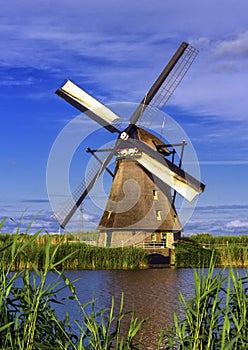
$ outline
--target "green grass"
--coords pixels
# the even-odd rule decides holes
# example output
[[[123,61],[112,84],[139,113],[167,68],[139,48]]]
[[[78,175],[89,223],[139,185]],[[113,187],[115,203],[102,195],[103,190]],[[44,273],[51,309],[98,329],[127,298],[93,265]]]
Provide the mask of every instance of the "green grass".
[[[209,266],[211,259],[212,251],[208,249],[204,249],[202,246],[197,243],[193,241],[187,240],[186,240],[176,244],[175,253],[175,261],[176,267],[192,267],[205,266]]]
[[[232,266],[235,267],[248,267],[248,236],[232,236],[228,237],[224,236],[218,236],[214,237],[209,234],[200,234],[198,235],[194,235],[189,238],[183,238],[181,242],[177,243],[175,251],[176,257],[176,267],[190,267],[209,266],[212,254],[214,254],[216,261],[216,265],[222,267]]]
[[[248,245],[248,235],[236,236],[213,236],[210,234],[207,233],[203,234],[199,234],[190,236],[190,240],[193,241],[204,244],[216,245],[219,244],[227,245],[234,244],[241,244]]]
[[[34,235],[28,235],[28,228],[25,236],[19,234],[20,229],[9,239],[5,239],[0,249],[2,256],[0,263],[0,349],[9,350],[36,350],[40,349],[71,350],[105,350],[116,349],[121,350],[146,349],[150,344],[142,344],[139,333],[145,320],[139,321],[132,312],[128,315],[123,311],[124,295],[118,307],[113,296],[111,307],[105,310],[97,310],[94,301],[81,305],[73,281],[69,281],[60,268],[77,254],[76,250],[59,252],[60,245],[53,246],[51,237],[46,237],[46,242],[43,246],[44,254],[42,263],[43,268],[39,269],[29,253],[34,245],[38,245],[40,230]],[[158,343],[158,349],[218,350],[244,350],[248,348],[248,323],[247,319],[248,305],[248,274],[241,278],[238,272],[232,268],[225,270],[215,270],[216,262],[213,254],[210,259],[208,268],[199,268],[194,271],[194,294],[190,297],[186,297],[180,292],[181,313],[174,315],[174,324],[169,328],[162,330]],[[78,322],[72,321],[67,313],[59,320],[54,305],[59,304],[65,301],[58,298],[59,292],[63,289],[67,291],[67,298],[74,301],[80,308],[82,317]],[[32,274],[25,268],[12,272],[25,258],[27,267],[33,268]],[[52,271],[56,277],[52,283],[48,284],[48,274]],[[126,333],[123,330],[123,324],[128,325]],[[0,224],[0,231],[4,223],[4,219]],[[22,286],[18,287],[21,279]],[[87,311],[90,303],[91,310]]]
[[[39,241],[40,230],[35,235],[22,237],[18,231],[1,247],[0,252],[2,256],[0,263],[0,349],[9,350],[16,350],[65,349],[72,350],[97,349],[101,350],[108,349],[138,349],[140,345],[136,335],[145,321],[139,321],[133,314],[128,316],[129,327],[127,333],[123,335],[121,331],[123,321],[127,316],[123,311],[124,296],[117,311],[112,297],[112,307],[108,310],[96,311],[94,301],[91,302],[92,308],[91,312],[86,311],[86,305],[80,303],[73,282],[69,281],[62,271],[58,269],[75,255],[75,250],[65,254],[61,258],[58,254],[59,244],[52,248],[51,238],[47,237],[44,249],[44,258],[42,270],[37,268],[36,262],[29,253]],[[73,300],[81,308],[82,320],[76,323],[78,331],[73,333],[69,317],[66,313],[63,319],[59,319],[54,308],[54,303],[60,303],[64,301],[58,299],[58,293],[63,289],[67,290],[68,298]],[[25,258],[26,265],[34,270],[32,274],[26,268],[13,272]],[[47,277],[51,271],[57,276],[52,284],[48,283]],[[5,220],[0,223],[0,231],[4,224]],[[21,282],[22,286],[16,287]]]
[[[223,270],[216,272],[214,259],[212,258],[209,269],[200,269],[194,272],[194,288],[195,292],[193,297],[187,298],[180,292],[180,300],[183,310],[183,315],[180,320],[178,315],[174,314],[174,325],[171,330],[167,330],[163,332],[160,339],[161,349],[179,349],[202,350],[240,350],[248,348],[248,322],[247,318],[248,306],[248,296],[247,292],[248,282],[248,275],[241,277],[237,271],[231,268],[227,271]]]
[[[0,249],[5,248],[0,251],[0,257],[5,263],[7,267],[11,264],[13,271],[24,269],[33,269],[34,266],[39,269],[44,269],[46,254],[46,248],[49,242],[50,255],[56,251],[54,258],[56,262],[60,261],[56,269],[65,270],[108,269],[131,269],[148,268],[147,254],[143,249],[134,247],[110,248],[90,246],[76,240],[73,235],[50,236],[48,235],[37,236],[30,245],[26,245],[33,237],[27,233],[20,235],[18,231],[18,239],[13,235],[0,235]],[[15,259],[15,263],[12,263],[12,244],[22,251]],[[70,255],[65,261],[62,257]]]

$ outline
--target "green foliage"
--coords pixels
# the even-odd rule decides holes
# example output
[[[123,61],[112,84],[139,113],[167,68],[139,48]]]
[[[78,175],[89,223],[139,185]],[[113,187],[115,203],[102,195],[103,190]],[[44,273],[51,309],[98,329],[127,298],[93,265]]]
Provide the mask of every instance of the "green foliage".
[[[91,312],[87,313],[85,310],[85,305],[81,306],[81,308],[83,315],[83,324],[76,322],[81,333],[78,344],[78,349],[86,349],[90,350],[94,349],[98,350],[113,349],[123,350],[134,349],[140,349],[141,344],[141,340],[136,340],[138,334],[145,320],[139,322],[132,312],[128,330],[124,336],[122,333],[122,326],[124,319],[127,314],[123,312],[124,300],[124,296],[122,293],[122,297],[118,312],[115,314],[115,301],[113,296],[110,310],[104,310],[96,311],[93,302]]]
[[[248,237],[246,236],[214,237],[209,234],[199,234],[197,235],[193,235],[189,238],[185,238],[180,242],[176,244],[175,255],[176,253],[176,267],[186,267],[209,266],[212,254],[214,254],[216,259],[216,265],[219,266],[248,267]]]
[[[247,267],[248,263],[248,247],[246,246],[234,245],[229,245],[231,246],[226,246],[221,248],[217,248],[215,249],[217,258],[217,262],[219,266]]]
[[[240,350],[248,348],[248,323],[247,319],[248,305],[247,286],[248,280],[248,276],[241,278],[238,273],[231,268],[228,273],[224,270],[216,273],[214,259],[212,259],[208,270],[201,269],[194,272],[194,282],[195,294],[192,298],[186,299],[180,292],[180,300],[183,310],[183,317],[179,318],[177,314],[174,315],[174,325],[172,329],[164,331],[161,335],[159,349],[215,350],[221,349]]]
[[[38,350],[42,349],[71,350],[97,349],[101,350],[116,349],[127,350],[140,348],[137,338],[138,333],[144,321],[139,322],[133,314],[128,319],[129,325],[127,334],[121,334],[122,322],[127,324],[126,315],[123,311],[124,296],[122,299],[118,312],[115,311],[114,297],[110,310],[95,311],[95,305],[93,300],[91,313],[86,312],[86,305],[81,305],[77,296],[74,285],[67,278],[58,268],[64,265],[75,254],[75,250],[60,256],[58,254],[59,246],[52,246],[51,238],[47,237],[42,258],[42,270],[37,268],[37,262],[29,252],[33,250],[33,246],[38,247],[39,232],[32,236],[21,236],[18,229],[15,235],[4,240],[4,244],[0,249],[2,256],[0,263],[0,348],[6,350]],[[57,298],[58,294],[63,288],[68,290],[68,299],[72,299],[80,306],[82,313],[82,320],[77,322],[78,332],[74,333],[67,313],[62,320],[58,318],[53,304],[63,302]],[[35,271],[30,274],[29,269],[23,269],[16,272],[12,272],[23,263],[24,257],[26,261],[25,266],[31,267]],[[47,278],[49,273],[54,273],[53,283],[49,284]],[[5,223],[1,221],[0,228]]]
[[[78,243],[64,243],[60,245],[52,245],[52,237],[45,237],[45,244],[40,244],[39,232],[32,236],[28,235],[29,227],[24,235],[20,235],[19,227],[16,234],[3,240],[0,247],[0,348],[7,350],[36,350],[41,349],[70,350],[105,350],[116,349],[121,350],[142,349],[142,342],[139,338],[139,332],[145,320],[140,321],[131,313],[127,314],[123,311],[124,299],[123,295],[119,306],[116,310],[114,296],[110,308],[105,310],[96,310],[95,301],[81,305],[76,293],[74,281],[69,281],[61,270],[68,262],[73,260],[78,267],[79,253],[85,252],[84,262],[98,264],[98,260],[106,267],[114,250],[108,250],[109,254],[106,260],[103,251],[99,250],[99,255],[93,254],[94,250],[75,249]],[[217,254],[211,256],[208,270],[202,267],[194,272],[194,295],[190,298],[180,293],[180,300],[183,311],[178,314],[174,313],[174,323],[173,328],[162,331],[158,344],[158,349],[217,350],[231,349],[237,350],[248,349],[248,323],[247,319],[248,305],[248,275],[241,278],[237,272],[231,268],[227,270],[215,271]],[[66,289],[68,293],[68,299],[73,300],[80,308],[82,317],[72,325],[67,313],[62,320],[58,318],[54,307],[55,303],[63,303],[58,298],[59,293],[62,289]],[[129,250],[122,256],[123,248],[118,253],[123,261],[119,264],[115,261],[116,266],[121,266],[125,264],[132,264],[132,255],[139,254],[138,250]],[[202,248],[189,241],[176,248],[188,252]],[[47,277],[50,272],[54,274],[53,284],[49,284]],[[32,274],[25,268],[12,272],[21,266],[32,268]],[[206,263],[209,258],[202,255],[202,262]],[[37,260],[42,265],[42,269],[38,268]],[[123,325],[128,326],[126,332],[123,331]],[[0,224],[0,230],[4,223],[4,219]],[[42,252],[41,256],[39,250],[42,246]],[[80,244],[80,247],[90,248]],[[91,310],[87,311],[90,303]],[[70,252],[66,249],[71,246]]]
[[[73,240],[71,235],[52,236],[46,235],[42,236],[36,235],[34,240],[32,235],[25,234],[21,236],[18,232],[17,235],[2,235],[2,240],[0,240],[0,257],[8,267],[10,263],[14,271],[26,268],[31,269],[35,266],[40,269],[44,268],[46,253],[46,248],[49,242],[50,255],[56,250],[55,261],[63,261],[59,264],[58,269],[66,270],[99,269],[135,269],[148,267],[147,254],[143,249],[134,247],[112,248],[89,246],[82,242]],[[13,246],[20,251],[14,260],[14,264],[11,263],[13,258],[12,253]],[[62,257],[70,255],[65,261]],[[27,244],[31,239],[33,244]]]
[[[194,241],[199,243],[214,244],[221,244],[225,245],[230,244],[248,244],[248,235],[234,236],[212,236],[211,234],[207,233],[203,233],[201,234],[191,235],[190,238],[191,241]]]
[[[68,261],[60,266],[61,269],[73,269],[77,270],[86,269],[137,269],[143,267],[147,267],[147,257],[146,252],[142,249],[133,247],[115,248],[111,248],[88,246],[82,243],[72,243],[68,244],[63,244],[58,247],[57,257],[61,257],[70,252],[74,252],[73,258],[66,260]]]
[[[189,240],[185,240],[175,245],[175,251],[176,257],[175,261],[176,267],[188,267],[209,266],[211,259],[212,251],[208,249],[203,248],[201,245],[193,241]]]
[[[60,348],[58,344],[59,338],[64,344],[66,340],[61,333],[58,324],[70,333],[70,325],[66,317],[63,321],[57,321],[55,317],[55,312],[51,305],[52,300],[56,298],[58,283],[51,285],[47,285],[46,281],[48,272],[54,269],[56,266],[53,261],[53,257],[50,258],[49,251],[49,243],[46,249],[44,271],[39,271],[34,265],[35,274],[32,279],[27,269],[15,273],[11,272],[17,267],[20,256],[26,256],[25,251],[33,245],[40,232],[37,233],[21,244],[19,242],[22,237],[19,234],[19,229],[16,234],[12,236],[11,243],[6,242],[6,246],[1,248],[2,258],[0,264],[0,337],[0,349],[47,349],[51,348],[58,349]],[[22,287],[16,287],[17,282],[22,281]]]

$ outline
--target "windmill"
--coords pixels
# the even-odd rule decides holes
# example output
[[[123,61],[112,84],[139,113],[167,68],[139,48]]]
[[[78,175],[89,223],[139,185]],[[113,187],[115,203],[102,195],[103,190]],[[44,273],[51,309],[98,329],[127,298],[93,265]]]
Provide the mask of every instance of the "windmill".
[[[182,169],[182,158],[177,166],[174,161],[175,157],[175,146],[182,145],[181,156],[185,145],[184,141],[179,145],[166,144],[152,132],[148,131],[145,127],[166,103],[188,70],[196,56],[198,51],[187,43],[183,42],[131,116],[127,127],[123,130],[120,126],[121,119],[118,115],[81,89],[68,79],[63,86],[56,91],[58,95],[99,124],[109,132],[117,136],[114,147],[110,149],[102,150],[86,149],[92,156],[98,160],[98,166],[94,168],[87,182],[83,181],[73,193],[66,206],[55,214],[60,226],[64,228],[85,199],[88,194],[96,183],[100,175],[106,170],[113,178],[111,188],[106,206],[98,226],[101,244],[106,245],[106,241],[110,246],[129,245],[146,241],[159,241],[168,246],[180,237],[180,232],[183,230],[175,208],[175,196],[177,192],[190,203],[195,197],[204,191],[204,185]],[[108,165],[113,157],[116,157],[114,173],[109,169]],[[102,157],[98,158],[97,152],[101,152]]]

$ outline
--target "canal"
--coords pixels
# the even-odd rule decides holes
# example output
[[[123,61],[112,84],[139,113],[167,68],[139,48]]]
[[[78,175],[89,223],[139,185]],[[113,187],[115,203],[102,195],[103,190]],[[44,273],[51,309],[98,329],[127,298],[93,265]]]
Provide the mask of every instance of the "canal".
[[[187,296],[193,295],[193,269],[173,269],[165,268],[163,269],[154,269],[130,271],[67,271],[66,274],[70,281],[78,279],[75,283],[76,291],[81,303],[87,303],[93,299],[96,299],[96,305],[97,309],[108,308],[111,306],[111,297],[115,296],[116,306],[120,304],[121,296],[124,292],[124,307],[125,311],[134,311],[139,320],[146,318],[147,320],[143,327],[141,332],[145,349],[157,349],[157,342],[160,331],[173,323],[173,313],[179,309],[178,297],[180,291]],[[64,305],[57,307],[58,314],[61,318],[67,310],[71,320],[80,320],[81,315],[75,301],[66,301]],[[62,297],[66,296],[67,290]],[[124,323],[124,328],[128,326]]]

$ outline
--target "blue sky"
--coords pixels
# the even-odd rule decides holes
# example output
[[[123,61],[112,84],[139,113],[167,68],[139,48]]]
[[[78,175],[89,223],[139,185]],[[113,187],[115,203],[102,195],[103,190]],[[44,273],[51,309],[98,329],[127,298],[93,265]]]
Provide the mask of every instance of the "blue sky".
[[[50,150],[58,134],[68,122],[77,116],[78,112],[55,95],[55,91],[68,77],[103,103],[139,102],[182,41],[187,41],[200,51],[190,70],[164,109],[183,128],[193,144],[198,156],[202,180],[206,185],[206,191],[200,196],[197,209],[185,229],[185,233],[208,232],[215,234],[248,233],[248,192],[247,185],[248,163],[248,100],[247,96],[248,74],[248,43],[247,0],[237,0],[200,2],[196,0],[160,1],[118,1],[108,0],[80,1],[14,0],[1,4],[0,27],[0,86],[1,136],[0,158],[1,170],[0,201],[1,217],[8,216],[17,220],[26,209],[24,226],[33,214],[41,211],[34,223],[35,228],[41,227],[51,232],[57,228],[50,217],[51,213],[46,190],[46,166]],[[96,222],[98,218],[86,210],[85,222]],[[6,230],[14,230],[14,224],[8,219]],[[77,171],[75,182],[80,175]]]

